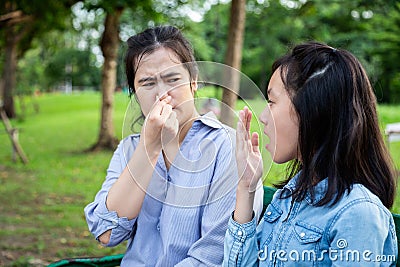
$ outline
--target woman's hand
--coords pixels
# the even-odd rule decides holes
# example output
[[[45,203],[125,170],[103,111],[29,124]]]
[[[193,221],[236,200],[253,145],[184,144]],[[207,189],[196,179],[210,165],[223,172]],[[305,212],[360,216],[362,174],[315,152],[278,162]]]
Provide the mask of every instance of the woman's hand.
[[[239,119],[236,134],[236,157],[239,179],[236,195],[236,206],[233,218],[237,222],[242,224],[251,221],[253,217],[253,205],[255,193],[258,182],[262,175],[262,170],[263,170],[261,153],[258,146],[259,142],[258,133],[253,133],[250,138],[250,125],[252,114],[250,110],[245,106],[244,109],[239,112]]]
[[[177,136],[179,128],[179,124],[177,119],[176,114],[172,109],[172,106],[170,105],[171,95],[157,101],[150,112],[147,116],[143,125],[141,134],[143,141],[144,145],[148,148],[158,152],[172,140]]]
[[[239,112],[239,120],[237,125],[236,138],[237,142],[236,149],[236,156],[239,179],[238,189],[246,190],[249,192],[255,192],[257,186],[258,180],[262,177],[263,166],[261,154],[259,148],[259,137],[257,133],[253,133],[250,139],[250,125],[252,116],[252,112],[247,107],[243,107],[245,108]]]

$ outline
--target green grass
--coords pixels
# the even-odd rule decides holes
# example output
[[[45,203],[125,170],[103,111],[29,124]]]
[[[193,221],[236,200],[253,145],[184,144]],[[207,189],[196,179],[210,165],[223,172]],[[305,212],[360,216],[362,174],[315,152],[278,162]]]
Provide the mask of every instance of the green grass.
[[[20,118],[12,121],[12,125],[20,130],[19,140],[30,161],[28,165],[12,162],[10,141],[1,127],[0,132],[0,207],[0,265],[20,266],[31,265],[39,259],[42,265],[61,258],[84,256],[97,256],[124,252],[124,245],[114,248],[104,248],[99,246],[88,231],[83,212],[84,206],[93,200],[95,193],[99,190],[104,179],[107,166],[112,155],[112,151],[93,153],[84,153],[97,139],[100,117],[101,94],[92,92],[85,92],[70,95],[56,94],[44,94],[33,99],[29,98],[25,99],[26,109],[24,115]],[[116,137],[122,138],[124,116],[129,100],[127,96],[118,92],[115,96],[115,108],[114,117]],[[379,113],[383,130],[387,123],[400,121],[400,106],[379,106]],[[264,152],[267,176],[265,185],[282,179],[284,167],[272,164],[266,152]],[[400,142],[390,144],[390,151],[398,169],[400,169]],[[266,102],[262,101],[249,101],[248,105],[254,108],[256,115],[260,113]],[[393,211],[400,212],[400,198],[398,197]],[[252,130],[261,131],[254,118]],[[33,106],[34,101],[40,108],[39,113],[35,113]],[[243,103],[239,102],[237,107],[243,107]],[[215,92],[211,92],[210,96],[214,96]]]
[[[100,118],[99,116],[101,97],[98,93],[85,92],[71,95],[51,94],[39,96],[36,100],[40,108],[40,113],[34,113],[30,100],[26,101],[27,109],[22,119],[12,121],[13,126],[20,129],[19,139],[22,146],[29,159],[29,164],[25,166],[20,163],[13,163],[11,159],[11,144],[6,134],[0,134],[1,149],[0,154],[0,203],[0,237],[1,243],[0,250],[9,252],[10,261],[18,261],[22,253],[23,259],[30,259],[29,256],[41,259],[47,262],[60,258],[88,255],[101,255],[125,251],[122,245],[116,249],[105,249],[99,246],[88,231],[82,210],[86,204],[93,200],[95,194],[101,186],[112,152],[84,153],[97,139]],[[121,133],[122,123],[128,100],[126,95],[116,94],[115,104],[115,130],[118,137]]]

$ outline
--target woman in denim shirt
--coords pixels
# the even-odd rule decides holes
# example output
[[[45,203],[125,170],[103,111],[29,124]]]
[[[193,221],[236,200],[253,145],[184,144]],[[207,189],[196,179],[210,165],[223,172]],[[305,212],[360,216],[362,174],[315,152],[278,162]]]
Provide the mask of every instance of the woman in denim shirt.
[[[336,49],[321,43],[309,42],[295,47],[289,54],[276,61],[272,66],[273,73],[268,88],[268,105],[259,118],[264,125],[264,132],[271,141],[265,146],[277,164],[292,161],[288,177],[279,187],[258,226],[253,216],[254,187],[262,174],[262,167],[257,134],[249,132],[252,114],[247,107],[240,111],[237,129],[237,166],[240,179],[237,189],[236,207],[225,235],[224,266],[394,266],[397,258],[397,241],[394,222],[389,209],[393,204],[395,193],[395,172],[379,128],[376,107],[376,99],[366,73],[358,60],[348,51]]]

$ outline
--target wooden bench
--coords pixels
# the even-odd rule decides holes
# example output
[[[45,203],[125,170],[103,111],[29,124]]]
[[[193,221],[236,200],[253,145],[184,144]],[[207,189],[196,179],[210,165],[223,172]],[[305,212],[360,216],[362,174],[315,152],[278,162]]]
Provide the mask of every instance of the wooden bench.
[[[108,267],[119,266],[124,255],[125,254],[115,254],[117,255],[112,255],[101,257],[76,258],[74,258],[61,260],[50,264],[48,267],[73,266],[78,267],[82,266]],[[275,193],[276,189],[268,186],[264,186],[264,203],[263,212],[271,201],[274,193]],[[399,238],[400,236],[400,214],[393,214],[394,219],[396,227],[396,233]],[[400,267],[400,261],[395,266]],[[400,247],[399,240],[398,241],[398,247]]]
[[[390,143],[396,141],[400,141],[400,122],[396,123],[386,124],[385,133],[387,141],[387,143],[388,147]]]

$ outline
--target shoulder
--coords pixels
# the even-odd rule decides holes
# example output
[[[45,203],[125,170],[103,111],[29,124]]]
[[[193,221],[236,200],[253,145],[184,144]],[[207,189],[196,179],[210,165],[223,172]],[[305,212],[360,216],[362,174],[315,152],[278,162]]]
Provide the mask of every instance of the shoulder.
[[[357,225],[362,228],[369,227],[379,227],[379,225],[383,227],[393,228],[394,226],[393,218],[390,212],[382,203],[379,198],[364,186],[359,184],[355,184],[347,195],[345,194],[336,206],[336,214],[333,219],[332,223],[332,227],[345,227],[351,225]]]
[[[195,123],[193,127],[197,127],[202,129],[210,134],[214,136],[214,138],[222,139],[231,140],[235,141],[235,129],[225,124],[218,120],[214,113],[210,112],[208,113],[203,115],[198,118]]]
[[[345,209],[352,206],[357,205],[361,205],[362,203],[365,205],[370,205],[375,206],[384,210],[389,214],[390,214],[389,210],[383,205],[380,199],[367,188],[363,185],[359,184],[354,184],[351,188],[350,192],[348,193],[343,196],[341,201],[344,208]]]
[[[119,153],[123,152],[124,154],[133,153],[133,152],[136,148],[136,147],[139,142],[140,138],[140,134],[132,134],[122,139],[119,144],[115,152],[113,153]]]

